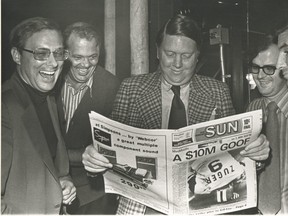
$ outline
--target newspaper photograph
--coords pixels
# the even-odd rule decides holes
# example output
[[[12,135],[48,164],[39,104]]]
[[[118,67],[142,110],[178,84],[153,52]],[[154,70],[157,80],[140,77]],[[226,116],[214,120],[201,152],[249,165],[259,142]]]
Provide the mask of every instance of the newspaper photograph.
[[[89,113],[93,138],[93,144],[99,152],[107,158],[114,167],[104,172],[105,192],[118,194],[130,198],[165,214],[187,214],[191,215],[212,214],[221,214],[255,207],[257,200],[257,192],[256,171],[254,162],[250,159],[241,157],[240,152],[252,141],[258,137],[262,128],[262,110],[254,111],[192,125],[175,130],[162,129],[156,130],[141,129],[133,127],[114,121],[94,112]]]

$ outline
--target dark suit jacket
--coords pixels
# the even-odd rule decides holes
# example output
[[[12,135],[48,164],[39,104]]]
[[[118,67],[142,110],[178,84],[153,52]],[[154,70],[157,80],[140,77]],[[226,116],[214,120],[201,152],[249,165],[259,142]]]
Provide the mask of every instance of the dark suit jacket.
[[[153,73],[128,78],[122,82],[118,93],[115,102],[111,116],[112,119],[131,126],[148,129],[161,129],[162,115],[161,86],[161,72],[157,71]],[[211,78],[199,75],[195,75],[192,79],[190,85],[188,108],[188,124],[190,125],[210,120],[215,113],[215,118],[225,117],[235,113],[232,103],[229,90],[226,84]]]
[[[69,166],[67,154],[59,126],[56,103],[54,97],[48,97],[48,106],[58,141],[56,156],[54,163],[49,151],[47,142],[42,129],[35,109],[24,87],[20,81],[20,77],[14,74],[11,79],[2,86],[2,125],[1,152],[1,209],[2,213],[41,214],[59,214],[62,201],[62,190],[59,182],[59,178],[68,178],[68,166]]]
[[[77,190],[77,196],[81,206],[95,200],[104,194],[103,178],[101,175],[92,179],[87,177],[87,173],[82,163],[82,154],[85,148],[92,143],[92,139],[90,122],[88,114],[92,111],[97,112],[107,117],[111,112],[114,99],[120,84],[117,78],[109,72],[98,65],[93,76],[92,99],[90,95],[90,90],[87,90],[76,110],[70,122],[69,128],[66,134],[66,122],[64,117],[63,105],[60,93],[57,98],[57,102],[59,114],[61,121],[61,127],[64,137],[70,161],[70,173]]]

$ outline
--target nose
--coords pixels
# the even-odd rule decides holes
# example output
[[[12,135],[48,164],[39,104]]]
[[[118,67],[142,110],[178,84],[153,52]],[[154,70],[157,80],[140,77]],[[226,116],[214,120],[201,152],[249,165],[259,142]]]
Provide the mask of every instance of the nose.
[[[258,78],[262,78],[266,76],[267,76],[264,72],[262,68],[261,68],[258,74]]]
[[[176,55],[174,59],[174,66],[177,68],[181,68],[183,64],[182,65],[182,60],[181,55]]]
[[[58,63],[54,57],[53,53],[52,52],[47,60],[47,64],[49,65],[53,65],[51,66],[55,67],[59,64]]]
[[[81,66],[88,67],[89,67],[90,63],[88,58],[87,57],[83,57],[82,60],[81,64],[83,65]]]

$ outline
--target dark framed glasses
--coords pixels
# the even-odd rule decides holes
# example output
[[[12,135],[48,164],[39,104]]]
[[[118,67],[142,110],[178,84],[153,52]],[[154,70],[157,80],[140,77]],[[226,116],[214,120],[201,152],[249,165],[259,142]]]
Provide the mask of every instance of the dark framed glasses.
[[[270,65],[264,65],[263,67],[257,66],[259,65],[252,64],[249,69],[250,71],[250,73],[257,74],[259,74],[261,68],[263,72],[267,75],[272,75],[274,74],[276,70],[276,66]]]
[[[30,50],[22,48],[19,48],[22,50],[27,52],[32,53],[35,60],[44,61],[48,59],[51,54],[52,53],[56,61],[63,61],[67,59],[68,57],[68,51],[62,48],[60,48],[52,52],[48,49],[46,48],[38,48],[34,50]]]

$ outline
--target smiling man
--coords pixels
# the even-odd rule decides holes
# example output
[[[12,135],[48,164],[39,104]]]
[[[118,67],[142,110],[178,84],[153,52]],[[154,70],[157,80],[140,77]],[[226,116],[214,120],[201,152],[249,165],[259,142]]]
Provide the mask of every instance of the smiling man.
[[[1,212],[4,214],[10,213],[15,214],[59,214],[63,212],[63,205],[69,205],[76,198],[76,190],[69,176],[69,163],[67,154],[61,134],[54,95],[52,90],[61,72],[64,60],[69,56],[63,46],[63,40],[61,32],[57,24],[47,18],[35,17],[26,20],[17,25],[12,31],[10,35],[11,51],[12,57],[16,65],[16,71],[12,76],[10,80],[4,83],[2,87],[1,160]]]
[[[277,118],[280,129],[276,135],[281,139],[274,147],[271,145],[272,153],[267,161],[266,166],[269,166],[273,168],[273,160],[270,165],[269,162],[270,158],[274,159],[273,154],[277,147],[280,151],[280,172],[281,192],[275,197],[279,199],[279,203],[281,202],[280,208],[277,210],[282,214],[288,214],[288,180],[287,176],[288,170],[288,135],[287,131],[288,123],[288,87],[286,83],[287,81],[282,73],[282,68],[277,68],[277,63],[280,52],[279,47],[272,41],[272,37],[268,36],[261,42],[256,47],[250,70],[253,75],[253,78],[262,96],[261,98],[256,99],[249,104],[248,110],[262,109],[264,114],[264,121],[267,121],[268,106],[271,102],[275,102],[277,106]],[[270,200],[260,199],[259,204],[266,206],[272,206],[272,201]],[[264,214],[275,214],[275,212],[269,212],[263,212]],[[269,172],[267,167],[262,174]],[[274,191],[276,186],[273,185],[272,191]],[[264,183],[264,190],[268,190]],[[260,185],[260,191],[262,186]],[[261,177],[260,182],[261,184]]]
[[[159,60],[159,65],[158,70],[152,73],[132,77],[128,78],[123,81],[117,94],[112,113],[111,118],[122,123],[139,128],[152,129],[174,129],[231,115],[235,113],[233,108],[229,90],[226,84],[214,79],[196,74],[196,67],[200,51],[202,34],[196,22],[189,16],[178,14],[171,18],[160,30],[156,38],[157,52],[157,56]],[[83,155],[83,162],[87,171],[98,173],[112,167],[112,165],[107,158],[97,152],[97,149],[92,146],[88,146]],[[117,213],[122,215],[131,214],[157,214],[158,212],[140,203],[125,197],[120,197]],[[247,156],[255,160],[262,160],[268,158],[269,146],[264,136],[260,136],[255,142],[250,143],[243,152],[243,156]]]
[[[103,177],[100,175],[94,178],[88,177],[82,163],[82,157],[85,147],[92,144],[92,137],[89,118],[88,114],[92,111],[97,112],[107,117],[111,112],[114,99],[119,86],[119,81],[115,76],[98,65],[101,42],[98,34],[93,26],[87,23],[82,22],[78,22],[68,26],[64,31],[65,43],[69,53],[69,64],[67,70],[63,70],[64,78],[61,87],[58,92],[57,101],[62,131],[68,151],[71,175],[77,189],[77,199],[67,209],[70,214],[114,214],[113,205],[116,201],[115,196],[110,194],[104,195]]]

